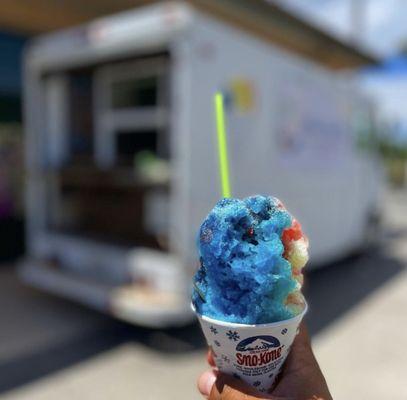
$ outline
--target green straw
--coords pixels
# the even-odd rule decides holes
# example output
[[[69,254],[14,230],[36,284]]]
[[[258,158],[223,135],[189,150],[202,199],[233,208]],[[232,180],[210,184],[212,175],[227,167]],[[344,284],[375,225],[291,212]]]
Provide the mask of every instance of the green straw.
[[[217,131],[218,144],[219,166],[219,175],[221,179],[221,183],[222,195],[225,198],[230,198],[231,196],[230,180],[229,175],[229,165],[227,143],[227,139],[225,121],[224,105],[224,101],[222,93],[217,92],[214,97]]]

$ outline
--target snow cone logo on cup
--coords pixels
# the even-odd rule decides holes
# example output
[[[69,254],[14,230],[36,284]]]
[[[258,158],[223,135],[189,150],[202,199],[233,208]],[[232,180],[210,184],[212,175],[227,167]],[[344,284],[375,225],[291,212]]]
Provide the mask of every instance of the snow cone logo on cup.
[[[236,347],[237,352],[236,355],[237,364],[250,367],[262,366],[281,358],[283,347],[278,339],[272,336],[262,335],[264,336],[254,336],[241,341]],[[249,352],[249,354],[242,354],[245,352]]]
[[[268,377],[270,373],[279,368],[283,361],[287,352],[282,350],[286,347],[277,337],[269,335],[257,335],[255,336],[251,336],[239,342],[236,347],[235,360],[235,368],[241,375],[247,377],[250,381],[255,380],[251,383],[258,389],[262,389],[262,384],[270,384],[270,380],[262,382],[266,376]]]

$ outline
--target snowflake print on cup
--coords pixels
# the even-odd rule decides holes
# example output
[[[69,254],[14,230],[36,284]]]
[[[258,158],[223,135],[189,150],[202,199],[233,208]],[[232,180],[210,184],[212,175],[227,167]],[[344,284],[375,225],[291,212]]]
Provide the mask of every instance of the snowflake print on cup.
[[[218,331],[215,327],[211,326],[210,328],[211,332],[215,335],[218,334]]]
[[[221,345],[219,341],[215,340],[214,343],[216,346],[220,347]]]
[[[259,381],[257,381],[253,383],[253,386],[257,387],[261,385],[261,382]]]
[[[226,334],[230,341],[231,340],[232,340],[236,342],[237,341],[241,338],[240,337],[236,331],[233,331],[229,330]]]
[[[229,364],[230,362],[230,360],[227,356],[223,355],[222,355],[222,357],[221,357],[223,361],[224,361]]]

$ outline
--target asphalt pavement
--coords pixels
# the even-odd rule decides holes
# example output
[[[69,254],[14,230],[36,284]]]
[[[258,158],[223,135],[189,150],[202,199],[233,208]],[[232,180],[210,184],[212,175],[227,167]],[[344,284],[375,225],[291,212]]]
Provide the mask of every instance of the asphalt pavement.
[[[27,288],[20,283],[11,264],[0,266],[0,398],[7,400],[63,400],[67,399],[105,400],[162,399],[191,400],[200,398],[195,388],[196,377],[205,367],[204,357],[205,345],[197,324],[183,328],[164,330],[152,330],[128,325],[64,300]],[[407,245],[407,192],[398,192],[387,196],[384,229],[381,244],[374,251],[345,260],[308,273],[306,293],[311,307],[307,319],[313,338],[315,352],[336,400],[369,399],[407,399],[407,387],[404,383],[404,373],[407,360],[407,312]]]

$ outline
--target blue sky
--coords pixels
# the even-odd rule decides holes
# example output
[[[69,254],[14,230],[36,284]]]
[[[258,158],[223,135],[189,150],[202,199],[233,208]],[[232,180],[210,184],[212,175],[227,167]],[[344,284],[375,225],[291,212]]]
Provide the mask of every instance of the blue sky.
[[[363,28],[359,36],[364,45],[378,54],[382,56],[387,56],[396,53],[402,41],[407,41],[407,0],[271,0],[296,13],[297,13],[328,31],[344,39],[349,39],[352,33],[351,14],[351,2],[357,1],[362,2],[365,10],[363,21]]]

